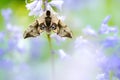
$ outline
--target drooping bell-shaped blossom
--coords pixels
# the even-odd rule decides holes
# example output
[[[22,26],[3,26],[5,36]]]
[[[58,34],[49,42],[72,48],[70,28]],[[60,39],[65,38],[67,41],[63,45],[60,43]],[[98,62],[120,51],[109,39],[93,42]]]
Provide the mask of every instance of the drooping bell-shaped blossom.
[[[33,2],[29,3],[26,4],[26,8],[29,10],[30,10],[29,16],[36,15],[37,16],[43,13],[42,6],[42,0],[34,0]]]
[[[48,1],[43,2],[43,0],[35,0],[30,3],[27,3],[27,2],[26,0],[27,5],[26,3],[26,7],[29,11],[30,10],[29,16],[34,16],[32,15],[38,16],[42,15],[42,14],[45,10],[44,11],[43,5],[45,5],[45,9],[48,10],[49,10],[54,13],[55,13],[54,9],[52,8],[54,7],[60,10],[62,9],[62,5],[64,1],[62,0],[52,0],[48,2]]]
[[[116,35],[118,32],[118,30],[116,26],[111,27],[111,26],[108,25],[108,21],[110,20],[111,16],[107,16],[103,21],[100,28],[99,33],[102,34],[108,34],[112,32],[113,33]]]
[[[82,30],[84,34],[93,36],[97,36],[97,34],[95,30],[91,28],[93,27],[90,26],[85,26],[87,27]]]

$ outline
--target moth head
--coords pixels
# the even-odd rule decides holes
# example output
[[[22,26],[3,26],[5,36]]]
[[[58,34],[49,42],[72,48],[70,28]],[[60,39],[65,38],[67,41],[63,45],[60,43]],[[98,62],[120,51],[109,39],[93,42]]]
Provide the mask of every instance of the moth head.
[[[51,13],[48,9],[46,12],[46,16],[48,16],[48,18],[51,14]]]

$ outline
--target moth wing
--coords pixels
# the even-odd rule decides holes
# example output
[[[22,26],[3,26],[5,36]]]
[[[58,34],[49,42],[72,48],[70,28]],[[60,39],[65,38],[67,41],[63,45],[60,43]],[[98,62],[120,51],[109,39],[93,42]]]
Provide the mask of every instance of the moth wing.
[[[35,37],[40,35],[40,33],[41,33],[45,30],[41,30],[40,27],[41,24],[44,23],[45,19],[44,20],[45,16],[45,13],[42,14],[44,15],[42,15],[35,21],[31,24],[30,25],[25,31],[23,35],[24,38]]]
[[[57,24],[58,24],[59,20],[57,16],[53,14],[51,14],[52,21],[50,22]]]
[[[72,32],[69,27],[68,28],[66,24],[64,24],[60,19],[58,23],[59,30],[57,34],[62,37],[65,37],[72,38]]]
[[[37,19],[38,21],[39,26],[41,23],[45,23],[45,20],[46,14],[44,13]]]
[[[25,31],[23,35],[24,39],[26,38],[39,36],[40,34],[40,32],[38,30],[38,21],[37,20],[35,21],[31,24],[29,26]]]
[[[52,14],[51,18],[52,16],[52,23],[58,24],[57,25],[55,30],[52,30],[60,36],[63,37],[67,37],[72,38],[72,32],[68,26],[67,28],[67,25],[63,23],[60,19],[58,19],[56,15]]]
[[[60,30],[59,29],[58,24],[59,20],[56,15],[52,14],[51,15],[51,19],[52,17],[51,24],[56,24],[55,28],[56,26],[56,29],[55,30],[51,30],[56,33]]]

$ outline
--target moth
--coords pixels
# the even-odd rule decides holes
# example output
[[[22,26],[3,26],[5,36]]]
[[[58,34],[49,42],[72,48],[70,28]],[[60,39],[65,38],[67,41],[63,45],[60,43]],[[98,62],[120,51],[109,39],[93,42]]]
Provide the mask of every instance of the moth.
[[[52,31],[58,35],[62,37],[65,37],[72,38],[72,32],[69,27],[68,28],[66,24],[64,24],[60,19],[59,20],[55,14],[51,13],[52,12],[48,10],[45,12],[37,19],[31,24],[30,23],[29,27],[25,30],[23,35],[24,39],[27,38],[39,36],[41,33],[45,31],[49,34],[52,32],[50,31]]]

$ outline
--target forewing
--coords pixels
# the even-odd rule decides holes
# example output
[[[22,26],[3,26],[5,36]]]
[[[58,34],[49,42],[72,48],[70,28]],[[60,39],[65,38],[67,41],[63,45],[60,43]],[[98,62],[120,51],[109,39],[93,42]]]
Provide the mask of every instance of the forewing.
[[[72,38],[72,33],[70,29],[69,30],[69,26],[68,28],[67,25],[63,23],[60,19],[58,19],[56,15],[53,14],[51,15],[52,19],[52,24],[56,24],[56,29],[52,30],[60,36],[63,37],[67,37]]]
[[[53,23],[58,24],[59,20],[57,16],[53,14],[51,14],[52,22]]]
[[[69,27],[68,28],[66,24],[64,24],[60,19],[58,23],[59,30],[57,34],[62,37],[65,37],[72,38],[72,32]]]
[[[53,32],[57,33],[59,31],[58,24],[59,19],[58,19],[56,15],[52,14],[51,15],[52,20],[51,23],[51,28],[54,24],[55,29],[52,29]]]
[[[44,24],[44,19],[45,21],[44,17],[45,19],[45,13],[42,14],[44,15],[42,15],[29,26],[25,31],[23,35],[24,38],[35,37],[40,35],[40,33],[41,33],[45,30],[43,30],[40,28],[44,26],[40,24]]]
[[[38,25],[39,27],[38,22],[37,20],[35,21],[30,25],[29,26],[25,31],[23,35],[24,39],[26,38],[39,36],[40,34],[40,33],[38,29]]]

